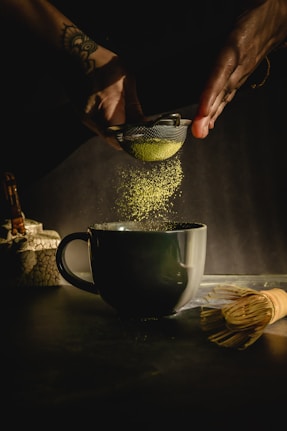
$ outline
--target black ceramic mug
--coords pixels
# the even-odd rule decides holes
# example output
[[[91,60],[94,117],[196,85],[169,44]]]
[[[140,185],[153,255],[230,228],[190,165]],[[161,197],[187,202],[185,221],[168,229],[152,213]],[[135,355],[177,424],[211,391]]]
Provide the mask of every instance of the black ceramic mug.
[[[101,295],[102,299],[112,306],[122,314],[137,317],[159,317],[175,313],[195,296],[200,285],[204,270],[206,253],[207,231],[207,226],[201,223],[163,222],[113,222],[90,225],[86,232],[76,232],[69,234],[63,238],[58,246],[56,254],[56,262],[60,273],[67,282],[81,289]],[[73,271],[66,258],[67,247],[75,240],[81,240],[88,243],[88,256],[93,281],[89,281]]]

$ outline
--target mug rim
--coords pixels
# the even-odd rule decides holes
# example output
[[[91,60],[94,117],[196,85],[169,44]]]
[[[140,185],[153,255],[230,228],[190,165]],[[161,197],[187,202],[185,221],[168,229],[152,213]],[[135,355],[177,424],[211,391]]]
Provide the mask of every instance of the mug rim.
[[[91,231],[119,232],[160,232],[164,233],[173,232],[180,232],[192,230],[196,229],[200,230],[201,229],[206,230],[208,225],[202,222],[192,221],[188,222],[178,221],[131,221],[128,220],[124,221],[112,221],[99,223],[95,223],[88,226]]]

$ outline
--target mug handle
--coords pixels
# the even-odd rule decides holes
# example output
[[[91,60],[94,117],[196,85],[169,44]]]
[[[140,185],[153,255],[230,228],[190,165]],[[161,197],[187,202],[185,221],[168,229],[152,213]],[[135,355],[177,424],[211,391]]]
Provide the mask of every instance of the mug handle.
[[[70,269],[67,263],[66,258],[66,254],[67,246],[73,241],[77,240],[81,240],[87,243],[90,238],[89,232],[75,232],[65,236],[60,242],[57,248],[56,253],[56,263],[59,271],[63,278],[71,284],[80,289],[93,293],[100,294],[94,283],[84,279],[80,277]]]

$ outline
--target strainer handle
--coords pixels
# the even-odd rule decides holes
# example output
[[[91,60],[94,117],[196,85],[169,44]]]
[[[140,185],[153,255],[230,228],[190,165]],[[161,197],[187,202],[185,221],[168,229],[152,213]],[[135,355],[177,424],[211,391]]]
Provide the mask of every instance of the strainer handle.
[[[148,127],[152,127],[157,124],[164,119],[173,120],[173,125],[176,126],[180,126],[181,116],[179,113],[169,113],[167,114],[163,114],[159,116],[154,119],[144,122],[135,124],[125,124],[113,126],[111,126],[107,128],[107,132],[110,134],[115,135],[122,133],[127,129],[134,127],[138,127],[143,126]]]
[[[180,126],[181,116],[179,113],[171,113],[169,114],[163,114],[155,119],[153,120],[151,120],[146,123],[143,124],[146,126],[151,127],[159,123],[161,120],[166,119],[172,119],[174,123],[173,125],[176,126]]]

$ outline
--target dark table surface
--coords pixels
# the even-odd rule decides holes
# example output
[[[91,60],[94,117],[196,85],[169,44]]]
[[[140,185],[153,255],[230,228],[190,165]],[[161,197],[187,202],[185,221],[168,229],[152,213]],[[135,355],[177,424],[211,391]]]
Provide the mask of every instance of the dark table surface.
[[[69,417],[76,411],[86,410],[112,421],[147,425],[158,420],[171,424],[174,420],[178,425],[188,419],[201,420],[204,425],[207,419],[215,419],[222,423],[230,416],[236,422],[252,412],[266,427],[268,414],[273,425],[286,406],[287,365],[287,319],[285,318],[266,328],[265,332],[253,345],[242,351],[219,347],[209,341],[200,326],[199,307],[189,306],[176,315],[158,320],[147,320],[137,321],[121,317],[98,296],[77,289],[69,285],[62,285],[57,287],[9,288],[2,287],[1,315],[2,321],[2,381],[2,410],[25,411],[69,412]],[[204,276],[200,292],[206,291],[219,282],[231,282],[255,288],[287,287],[287,275],[253,276],[212,276]]]

